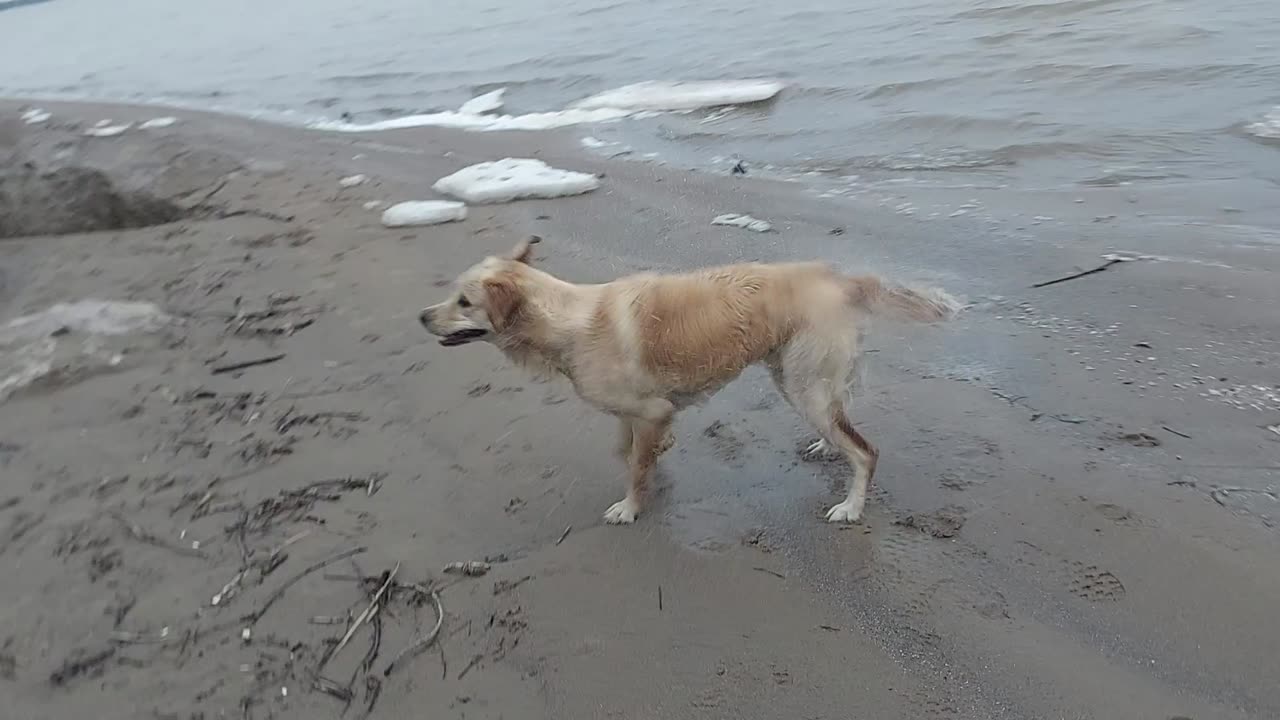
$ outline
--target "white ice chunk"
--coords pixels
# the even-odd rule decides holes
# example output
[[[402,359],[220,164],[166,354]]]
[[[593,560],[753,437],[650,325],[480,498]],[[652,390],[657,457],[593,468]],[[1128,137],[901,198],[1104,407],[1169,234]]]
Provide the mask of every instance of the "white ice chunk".
[[[1277,106],[1264,115],[1261,119],[1246,126],[1245,129],[1248,133],[1256,137],[1268,139],[1280,139],[1280,106]]]
[[[382,218],[383,225],[391,227],[423,226],[463,220],[467,217],[467,208],[463,203],[450,201],[410,201],[396,204],[384,211]]]
[[[766,221],[757,219],[749,215],[743,214],[723,214],[714,218],[710,224],[744,228],[750,231],[761,233],[772,231],[772,225]]]
[[[613,144],[607,141],[604,141],[594,137],[590,136],[580,139],[580,144],[584,147],[590,149],[598,149],[607,147]]]
[[[676,82],[650,81],[633,84],[594,95],[572,104],[570,108],[586,110],[610,108],[614,109],[664,111],[687,110],[764,101],[775,96],[785,87],[784,83],[773,80],[738,80],[734,81],[710,81]]]
[[[173,125],[177,122],[177,117],[166,116],[145,121],[139,125],[139,129],[145,130],[154,129],[159,129],[169,127]]]
[[[23,122],[30,125],[37,124],[41,124],[46,122],[53,117],[51,113],[41,108],[31,108],[22,113],[20,117]]]
[[[366,210],[375,210],[380,208],[386,204],[381,201],[374,200],[363,203],[362,207]]]
[[[481,115],[499,110],[504,105],[503,97],[507,88],[500,88],[469,100],[460,107],[458,112],[462,114]]]
[[[550,198],[582,194],[599,188],[599,179],[592,174],[556,169],[537,159],[506,158],[501,160],[481,163],[467,167],[437,181],[433,186],[436,191],[453,196],[473,204],[506,202],[523,198]]]
[[[441,127],[483,132],[496,131],[535,131],[552,129],[581,124],[615,121],[631,115],[631,111],[612,108],[603,108],[594,110],[569,110],[518,115],[481,115],[447,111],[427,114],[413,115],[365,124],[350,123],[339,121],[319,121],[308,126],[314,129],[343,132],[370,132],[419,127]]]
[[[340,179],[338,183],[340,187],[345,188],[355,187],[365,183],[369,178],[363,174],[357,174],[355,175],[347,176]]]
[[[101,121],[91,128],[85,131],[85,135],[93,137],[111,137],[121,135],[132,127],[132,123],[125,123],[117,125],[109,125],[109,121]]]

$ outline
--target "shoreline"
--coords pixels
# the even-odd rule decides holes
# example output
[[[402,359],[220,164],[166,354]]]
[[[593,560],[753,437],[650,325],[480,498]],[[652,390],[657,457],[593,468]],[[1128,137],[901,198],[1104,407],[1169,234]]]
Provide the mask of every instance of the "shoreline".
[[[370,600],[358,584],[310,574],[286,591],[243,643],[237,621],[308,564],[357,544],[369,550],[333,573],[374,577],[399,563],[405,580],[429,584],[449,561],[504,557],[489,574],[441,590],[447,640],[378,685],[376,715],[426,711],[432,717],[837,717],[1273,717],[1280,708],[1268,620],[1280,593],[1273,493],[1280,404],[1269,369],[1280,365],[1280,322],[1260,309],[1280,306],[1274,253],[1265,245],[1205,249],[1202,229],[1133,223],[1042,223],[1012,234],[969,216],[932,224],[858,198],[833,202],[790,184],[595,158],[564,133],[472,133],[422,128],[351,137],[187,110],[41,102],[55,114],[48,127],[0,125],[0,136],[38,164],[96,167],[125,189],[212,210],[151,228],[1,241],[0,317],[6,320],[81,298],[150,301],[183,321],[159,334],[125,336],[116,366],[68,366],[4,401],[0,429],[0,568],[25,580],[0,590],[0,683],[11,685],[22,717],[240,712],[321,718],[341,708],[307,682],[333,630],[307,619],[360,611]],[[971,309],[951,327],[873,334],[873,369],[855,405],[883,460],[866,522],[845,531],[819,522],[820,508],[841,489],[843,466],[799,461],[800,426],[756,371],[681,417],[652,508],[633,528],[604,527],[598,517],[621,487],[608,428],[562,385],[534,383],[485,348],[441,349],[412,320],[461,268],[532,233],[544,236],[538,262],[577,281],[743,260],[819,259],[941,285],[970,299]],[[432,199],[431,182],[468,164],[507,156],[539,158],[559,168],[604,174],[600,190],[578,197],[473,207],[465,223],[387,230],[364,202]],[[265,508],[311,481],[365,477],[368,485],[237,533],[237,508]],[[1100,264],[1105,253],[1155,246],[1207,263],[1138,261],[1040,290],[1028,286]],[[377,669],[434,618],[430,607],[392,606]],[[134,120],[178,115],[174,126],[89,139],[82,132],[102,118]],[[750,212],[778,230],[762,234],[709,225],[714,215]],[[363,632],[333,663],[333,678],[355,672],[370,639]],[[209,600],[249,563],[252,577],[225,606]],[[211,374],[211,367],[283,353],[283,359],[238,373]],[[277,570],[262,574],[255,563],[304,531]],[[0,118],[14,118],[21,102],[1,100]],[[368,183],[341,189],[338,178],[360,173]],[[158,638],[165,627],[182,643],[119,641]]]

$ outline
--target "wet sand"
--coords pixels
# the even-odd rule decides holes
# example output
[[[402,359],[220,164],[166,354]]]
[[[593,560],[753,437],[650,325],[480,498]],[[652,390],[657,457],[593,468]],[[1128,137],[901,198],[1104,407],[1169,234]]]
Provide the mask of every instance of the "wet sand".
[[[0,102],[0,158],[101,169],[121,192],[142,192],[186,209],[180,221],[138,229],[0,240],[0,318],[7,320],[82,298],[152,301],[178,320],[162,331],[112,339],[116,362],[95,365],[63,352],[52,372],[0,403],[0,684],[16,718],[338,718],[350,689],[349,716],[455,718],[1267,718],[1280,716],[1277,535],[1280,313],[1279,259],[1267,244],[1209,244],[1204,228],[1126,217],[1110,223],[1052,224],[994,237],[979,222],[921,223],[868,205],[814,198],[787,184],[591,158],[558,134],[472,134],[427,130],[336,136],[184,111],[58,103],[43,127],[15,122],[21,102]],[[623,487],[609,422],[583,406],[564,383],[534,383],[488,347],[439,348],[414,318],[464,266],[531,233],[543,236],[539,263],[577,281],[731,261],[817,258],[943,285],[973,303],[959,321],[939,329],[880,328],[856,416],[882,456],[866,520],[845,528],[820,522],[848,473],[840,463],[803,462],[796,451],[811,439],[757,371],[681,418],[650,509],[634,527],[605,527],[599,517]],[[431,182],[467,164],[511,155],[605,175],[601,190],[582,197],[475,207],[465,222],[420,229],[384,229],[366,202],[433,198]],[[82,132],[103,118],[139,121],[171,113],[174,126],[93,139]],[[385,674],[396,653],[435,625],[431,588],[445,610],[438,643]],[[1030,285],[1098,265],[1116,249],[1158,255],[1036,290]],[[769,219],[778,232],[758,234],[708,224],[728,211]],[[442,574],[447,562],[488,558],[493,569],[481,578]],[[333,654],[349,623],[372,605],[380,610]],[[279,356],[270,363],[216,373],[231,364]],[[359,172],[370,182],[341,189],[339,179]],[[338,552],[364,551],[305,573]],[[55,338],[61,348],[79,347],[75,332]]]

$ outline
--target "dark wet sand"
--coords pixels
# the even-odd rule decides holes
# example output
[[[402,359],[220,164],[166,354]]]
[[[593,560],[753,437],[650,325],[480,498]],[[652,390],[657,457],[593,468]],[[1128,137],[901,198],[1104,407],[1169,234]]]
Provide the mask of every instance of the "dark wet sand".
[[[977,223],[925,224],[854,203],[813,199],[789,185],[587,158],[558,135],[474,134],[419,130],[369,135],[322,134],[182,111],[58,104],[47,128],[12,122],[22,103],[0,101],[0,155],[103,169],[119,185],[204,211],[151,229],[0,240],[0,319],[83,298],[151,300],[184,321],[158,337],[136,338],[115,368],[56,373],[0,403],[0,683],[15,718],[338,718],[344,704],[314,688],[314,671],[345,626],[314,624],[314,616],[359,616],[393,566],[399,580],[441,588],[443,641],[384,677],[390,659],[436,621],[430,602],[401,586],[384,605],[377,652],[370,622],[324,668],[323,676],[354,691],[348,715],[395,718],[1249,718],[1280,717],[1276,471],[1280,284],[1271,247],[1217,243],[1216,230],[1125,218],[990,237]],[[599,516],[622,490],[609,422],[585,408],[564,384],[531,382],[488,347],[440,348],[416,326],[415,315],[464,266],[529,234],[542,235],[541,264],[581,281],[737,260],[821,259],[943,285],[974,303],[951,327],[878,332],[857,420],[883,453],[866,521],[845,529],[819,521],[848,473],[840,463],[802,462],[796,452],[810,438],[757,371],[682,418],[651,508],[634,527],[604,527]],[[606,173],[602,190],[583,197],[474,208],[465,223],[388,231],[364,202],[430,198],[433,180],[466,164],[510,155],[538,157],[561,167]],[[177,114],[176,127],[86,139],[81,131],[102,118],[143,119]],[[1029,285],[1100,264],[1102,253],[1130,249],[1161,255],[1039,290]],[[764,236],[707,224],[723,212],[749,212],[779,229]],[[488,576],[459,579],[440,572],[448,561],[494,558]],[[367,551],[285,584],[312,563],[356,546]],[[214,375],[217,366],[282,353],[281,361]],[[214,607],[210,599],[248,566],[239,591]],[[371,182],[340,190],[337,179],[357,172]],[[353,483],[296,492],[337,477]]]

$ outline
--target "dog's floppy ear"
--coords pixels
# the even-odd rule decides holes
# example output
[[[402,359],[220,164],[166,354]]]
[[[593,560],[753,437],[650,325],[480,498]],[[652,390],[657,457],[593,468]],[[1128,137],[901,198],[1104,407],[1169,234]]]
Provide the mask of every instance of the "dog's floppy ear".
[[[526,239],[521,241],[509,252],[507,258],[513,260],[526,264],[531,264],[533,257],[533,245],[541,242],[542,238],[536,234]]]
[[[484,290],[486,299],[486,310],[494,330],[501,332],[511,327],[521,311],[524,300],[522,292],[510,274],[500,274],[484,280],[482,286]]]

